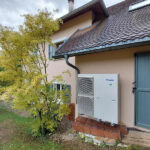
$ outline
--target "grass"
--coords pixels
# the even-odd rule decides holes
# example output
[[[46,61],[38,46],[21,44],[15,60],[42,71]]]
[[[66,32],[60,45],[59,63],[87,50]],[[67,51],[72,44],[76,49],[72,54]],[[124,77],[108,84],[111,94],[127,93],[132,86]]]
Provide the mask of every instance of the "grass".
[[[26,117],[22,117],[14,113],[7,110],[5,106],[0,105],[0,115],[1,113],[0,118],[0,123],[2,123],[2,122],[7,120],[12,119],[14,124],[19,125],[20,124],[21,125],[25,124],[25,125],[29,123],[31,120],[31,118]]]
[[[52,142],[48,136],[46,137],[39,137],[37,138],[32,136],[31,133],[31,124],[30,124],[32,120],[30,117],[23,117],[18,115],[13,112],[9,111],[6,107],[0,104],[0,150],[148,150],[148,149],[130,148],[121,148],[114,146],[115,147],[110,147],[104,144],[102,145],[96,146],[90,143],[85,143],[84,141],[80,140],[79,139],[65,142],[64,141],[60,144]]]
[[[60,149],[60,145],[50,141],[48,138],[44,137],[37,138],[31,136],[31,128],[30,126],[31,118],[27,117],[22,117],[12,112],[8,111],[5,107],[0,105],[0,131],[2,132],[6,132],[8,129],[8,132],[13,130],[13,134],[8,136],[7,134],[5,135],[9,137],[3,137],[1,138],[5,139],[5,143],[1,142],[3,143],[0,142],[0,150],[58,150]]]
[[[59,146],[58,146],[51,142],[43,141],[42,143],[41,139],[39,143],[36,142],[32,143],[24,143],[22,140],[16,139],[15,140],[7,144],[4,144],[1,146],[0,147],[1,150],[55,150],[59,149]]]

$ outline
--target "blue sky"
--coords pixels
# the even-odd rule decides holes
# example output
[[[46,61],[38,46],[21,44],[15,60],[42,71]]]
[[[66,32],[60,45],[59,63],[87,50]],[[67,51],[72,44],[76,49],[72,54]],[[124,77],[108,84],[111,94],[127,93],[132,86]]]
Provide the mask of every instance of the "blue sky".
[[[21,15],[29,13],[33,13],[32,14],[36,13],[38,9],[42,9],[46,8],[50,11],[52,11],[58,9],[59,11],[56,15],[55,17],[59,17],[67,13],[68,11],[68,0],[0,0],[0,24],[17,28],[17,26],[23,23],[23,18]],[[75,0],[75,8],[77,8],[92,0]],[[122,0],[104,0],[105,3],[107,7],[108,7],[121,1],[124,1]]]

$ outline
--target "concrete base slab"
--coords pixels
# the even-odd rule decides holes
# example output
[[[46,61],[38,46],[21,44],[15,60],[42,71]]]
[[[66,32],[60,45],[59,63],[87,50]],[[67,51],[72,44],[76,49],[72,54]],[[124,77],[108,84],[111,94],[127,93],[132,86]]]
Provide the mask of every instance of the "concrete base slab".
[[[132,144],[141,146],[148,147],[150,148],[150,133],[146,132],[136,131],[129,131],[128,135],[125,135],[122,140],[123,143],[128,144]]]

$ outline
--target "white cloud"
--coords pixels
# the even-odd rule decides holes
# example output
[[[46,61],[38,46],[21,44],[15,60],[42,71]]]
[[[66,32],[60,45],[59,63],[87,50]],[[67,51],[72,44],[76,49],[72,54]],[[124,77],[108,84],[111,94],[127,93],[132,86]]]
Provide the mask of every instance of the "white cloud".
[[[50,11],[52,11],[56,9],[59,9],[59,13],[54,16],[56,17],[60,17],[67,13],[68,11],[68,0],[0,0],[0,24],[17,28],[17,26],[23,23],[23,17],[21,17],[21,15],[29,13],[33,13],[32,14],[36,13],[38,9],[42,9],[46,8]],[[75,8],[77,8],[92,0],[75,0]],[[105,3],[107,7],[117,3],[124,0],[104,0]]]

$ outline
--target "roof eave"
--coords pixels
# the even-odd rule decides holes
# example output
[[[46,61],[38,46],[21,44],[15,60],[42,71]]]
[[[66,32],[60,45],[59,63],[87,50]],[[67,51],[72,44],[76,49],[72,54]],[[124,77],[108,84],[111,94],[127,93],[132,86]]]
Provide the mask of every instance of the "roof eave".
[[[95,4],[100,3],[100,5],[102,8],[104,12],[104,13],[106,16],[107,18],[109,16],[108,12],[104,3],[103,0],[94,0],[80,7],[65,15],[60,18],[61,19],[65,22],[66,21],[71,19],[77,15],[78,14],[79,16],[81,12],[81,15],[84,11],[84,10],[88,8],[89,10],[90,8],[91,7]]]
[[[66,55],[71,56],[75,56],[89,54],[99,52],[101,52],[115,50],[121,49],[134,47],[147,45],[150,44],[150,37],[146,37],[142,39],[129,40],[124,42],[115,43],[107,45],[101,46],[99,46],[91,48],[80,50],[78,50],[66,53],[61,53],[63,54],[53,56],[53,58],[57,59],[64,58],[64,55],[68,54]]]

